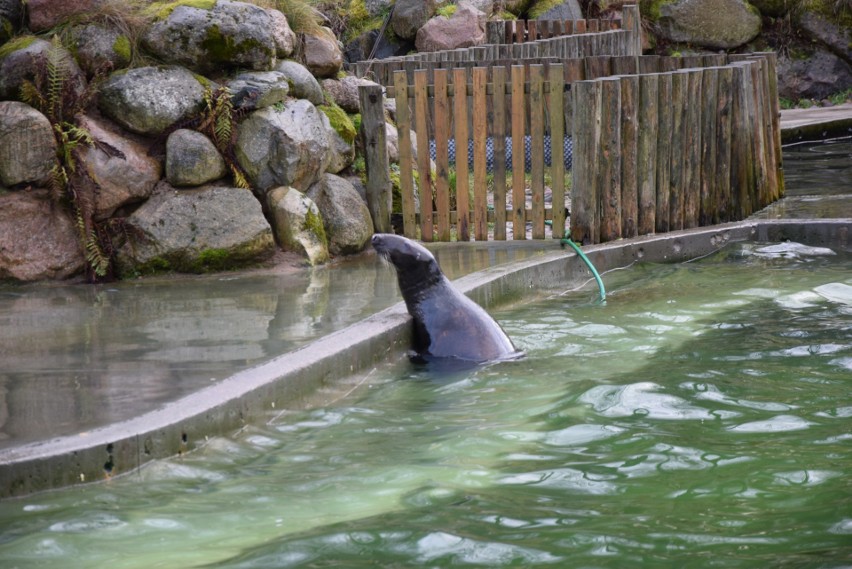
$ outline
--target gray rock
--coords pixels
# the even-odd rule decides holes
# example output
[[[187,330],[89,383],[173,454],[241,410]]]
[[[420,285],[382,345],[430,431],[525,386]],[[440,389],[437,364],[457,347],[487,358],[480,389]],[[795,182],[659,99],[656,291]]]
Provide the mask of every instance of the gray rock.
[[[335,77],[342,67],[343,57],[341,48],[333,32],[327,28],[321,28],[316,34],[305,33],[303,37],[303,57],[307,68],[316,78]]]
[[[365,6],[367,11],[369,15],[374,17],[379,15],[386,14],[387,12],[393,4],[393,0],[365,0]]]
[[[794,3],[790,2],[787,0],[749,0],[751,4],[757,8],[763,16],[780,17],[784,16],[793,9]]]
[[[228,170],[224,159],[210,139],[202,133],[186,129],[179,129],[170,134],[166,143],[166,180],[175,187],[198,186],[221,178],[227,174]]]
[[[198,8],[188,5],[177,5],[164,20],[155,21],[142,38],[145,47],[166,62],[181,65],[197,71],[203,74],[236,67],[258,70],[270,70],[276,63],[279,51],[286,51],[283,42],[280,17],[274,16],[264,8],[247,3],[228,0],[218,0],[211,9]]]
[[[35,32],[39,32],[48,30],[76,15],[95,11],[102,0],[76,0],[72,2],[65,0],[27,0],[27,13],[29,17],[29,29]]]
[[[90,76],[100,71],[120,69],[130,64],[129,51],[130,47],[129,38],[116,29],[97,24],[89,24],[73,28],[72,34],[76,47],[76,58],[82,69]]]
[[[535,19],[542,20],[576,20],[583,19],[584,17],[578,0],[565,0],[559,4],[534,15]]]
[[[743,0],[678,0],[660,6],[659,32],[662,37],[671,41],[687,43],[692,45],[716,49],[729,49],[744,45],[759,34],[761,27],[761,19],[756,10]]]
[[[398,130],[392,123],[386,123],[386,143],[389,161],[391,164],[399,164],[399,135]],[[416,133],[412,130],[410,133],[412,159],[416,162],[418,154],[417,153],[417,148]]]
[[[366,204],[352,184],[345,179],[332,174],[326,174],[309,189],[306,195],[317,205],[322,218],[330,252],[335,255],[353,254],[362,251],[375,231],[370,214]]]
[[[289,83],[286,75],[276,71],[252,72],[239,74],[227,84],[232,94],[232,103],[234,108],[252,110],[267,107],[286,101],[289,91]]]
[[[263,215],[260,204],[249,190],[219,186],[208,186],[192,190],[177,191],[162,182],[151,198],[126,219],[126,223],[131,229],[128,233],[128,241],[119,251],[117,259],[120,272],[124,275],[160,271],[197,272],[232,269],[259,262],[269,257],[274,251],[274,242],[271,228]]]
[[[348,75],[338,80],[336,79],[326,79],[322,81],[322,87],[330,96],[332,100],[346,112],[352,114],[360,112],[360,106],[358,88],[363,85],[377,85],[376,83],[354,76]]]
[[[347,142],[331,125],[327,116],[323,113],[324,124],[328,133],[330,145],[329,162],[325,170],[335,175],[350,166],[354,162],[355,154],[355,147],[353,142]]]
[[[21,26],[23,15],[23,6],[21,0],[0,0],[0,44],[5,43],[14,36]]]
[[[40,112],[25,104],[15,101],[0,101],[0,184],[10,186],[30,182],[44,182],[49,178],[51,170],[57,162],[56,155],[57,146],[52,127],[49,120]]]
[[[273,216],[276,236],[281,247],[305,256],[311,265],[323,264],[329,258],[327,241],[321,216],[316,204],[296,189],[289,187],[276,187],[268,195],[268,204]]]
[[[275,70],[284,74],[290,82],[290,94],[295,97],[302,99],[306,99],[316,106],[324,103],[324,98],[321,87],[316,79],[306,67],[294,61],[287,60],[282,62],[276,66]]]
[[[382,59],[394,56],[400,56],[405,55],[414,49],[413,41],[407,40],[402,40],[395,36],[388,37],[387,35],[379,36],[379,30],[372,30],[363,33],[345,46],[344,53],[345,60],[352,63],[369,59],[372,53],[374,59]],[[375,46],[378,40],[378,47]],[[373,53],[374,46],[376,52]]]
[[[0,60],[0,99],[18,99],[24,80],[33,81],[39,64],[42,62],[46,65],[52,47],[51,42],[34,38],[24,37],[13,41],[3,47],[12,50]],[[77,96],[82,96],[87,86],[85,76],[70,53],[60,46],[58,52],[64,56],[62,60],[65,70],[63,74],[64,82],[72,85],[72,92]],[[16,44],[21,46],[17,49],[12,49]]]
[[[437,4],[435,0],[397,0],[395,6],[393,14],[390,21],[390,26],[393,32],[399,37],[405,39],[413,39],[416,35],[418,30],[430,19],[435,15]]]
[[[419,52],[441,51],[474,46],[485,43],[486,35],[485,25],[486,15],[470,5],[462,3],[450,18],[439,16],[431,19],[427,22],[417,31],[415,44]]]
[[[806,98],[820,100],[834,94],[844,86],[848,87],[852,86],[852,66],[831,52],[824,50],[815,50],[807,59],[791,59],[784,57],[778,58],[778,86],[779,96],[795,100]]]
[[[65,279],[82,272],[85,266],[85,260],[78,244],[77,230],[71,218],[60,208],[50,202],[46,191],[22,192],[0,193],[0,280],[34,281],[52,279]]]
[[[289,57],[294,51],[297,40],[297,36],[292,30],[286,17],[282,12],[274,9],[269,9],[268,11],[272,19],[272,27],[271,29],[279,58]]]
[[[326,171],[330,158],[330,143],[324,115],[306,99],[290,100],[282,109],[268,107],[255,112],[239,125],[235,151],[237,159],[256,189],[264,192],[278,186],[291,186],[299,190],[306,190]]]
[[[101,146],[86,147],[81,150],[80,160],[99,187],[99,191],[95,194],[95,217],[100,220],[109,217],[120,207],[141,201],[150,196],[162,173],[162,169],[159,161],[148,155],[148,146],[105,120],[83,115],[80,123],[97,141],[104,142],[121,154],[113,152],[107,153]]]
[[[798,19],[799,26],[807,35],[828,47],[834,54],[852,65],[852,27],[844,27],[827,19],[818,13],[810,10],[802,11]],[[842,83],[837,88],[842,91]]]
[[[99,101],[102,112],[127,129],[135,133],[151,135],[161,133],[176,122],[187,118],[202,108],[205,88],[191,72],[181,67],[166,66],[162,67],[144,67],[113,73],[101,87]]]

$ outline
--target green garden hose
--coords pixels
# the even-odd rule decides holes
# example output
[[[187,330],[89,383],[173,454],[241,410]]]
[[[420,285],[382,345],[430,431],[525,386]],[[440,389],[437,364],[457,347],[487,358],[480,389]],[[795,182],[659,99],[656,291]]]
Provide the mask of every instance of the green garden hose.
[[[592,263],[576,243],[571,240],[567,231],[566,231],[565,235],[560,242],[563,246],[566,244],[570,245],[588,267],[593,275],[599,287],[600,299],[602,303],[606,301],[606,293],[604,284],[598,272]]]

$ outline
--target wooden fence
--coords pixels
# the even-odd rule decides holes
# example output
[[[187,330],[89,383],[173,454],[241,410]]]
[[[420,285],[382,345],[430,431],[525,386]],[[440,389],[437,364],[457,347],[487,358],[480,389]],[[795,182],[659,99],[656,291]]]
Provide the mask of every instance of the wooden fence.
[[[506,44],[521,43],[565,35],[592,33],[622,29],[622,19],[603,20],[593,19],[579,19],[577,20],[518,20],[490,21],[486,22],[486,36],[488,44]]]

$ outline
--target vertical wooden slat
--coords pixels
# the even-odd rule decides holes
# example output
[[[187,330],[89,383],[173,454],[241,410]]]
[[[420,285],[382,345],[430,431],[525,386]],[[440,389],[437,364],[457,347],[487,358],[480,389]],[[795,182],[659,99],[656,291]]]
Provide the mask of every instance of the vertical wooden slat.
[[[616,240],[621,237],[621,158],[619,150],[621,143],[621,97],[620,80],[616,78],[606,78],[601,80],[601,115],[600,146],[597,158],[599,170],[596,180],[601,192],[601,242]]]
[[[732,92],[733,96],[732,107],[732,120],[731,129],[736,136],[731,135],[733,141],[731,159],[732,211],[732,220],[740,220],[752,214],[751,193],[753,180],[752,159],[753,142],[749,116],[750,110],[750,98],[747,93],[750,80],[750,73],[743,63],[733,66]]]
[[[656,191],[656,204],[657,202],[655,225],[657,234],[670,231],[670,211],[672,136],[672,115],[671,111],[672,103],[672,76],[669,72],[658,76],[658,105],[660,112],[658,113],[657,148]]]
[[[574,34],[585,34],[587,30],[586,25],[586,20],[576,20],[573,22],[574,28]]]
[[[473,163],[474,185],[473,189],[474,203],[473,211],[474,215],[474,234],[476,240],[487,240],[488,235],[487,220],[486,140],[488,135],[487,130],[487,100],[486,95],[487,73],[488,69],[484,67],[475,67],[473,71],[473,133],[474,159]]]
[[[457,221],[457,237],[459,241],[470,241],[469,188],[468,143],[469,135],[468,125],[467,82],[467,76],[465,68],[455,68],[453,72],[453,80],[454,94],[453,98],[454,120],[455,127],[454,132],[456,155],[456,199]]]
[[[659,95],[658,84],[659,76],[655,74],[639,75],[638,133],[637,148],[637,175],[639,208],[638,213],[638,235],[649,234],[655,232],[656,208],[656,181],[657,151],[658,107]]]
[[[721,67],[718,72],[718,80],[716,116],[717,120],[716,133],[717,138],[715,164],[715,174],[713,178],[716,183],[714,193],[717,200],[716,211],[713,219],[714,223],[731,221],[731,171],[732,135],[731,119],[732,107],[732,91],[733,69],[729,67]]]
[[[671,159],[669,201],[669,224],[670,230],[678,230],[683,228],[685,172],[687,148],[685,120],[689,82],[689,76],[687,72],[680,71],[672,73],[671,110],[672,119],[671,128],[672,135],[671,144]]]
[[[412,126],[409,111],[409,98],[407,77],[405,71],[396,71],[393,76],[395,89],[396,111],[399,145],[400,186],[403,223],[403,232],[405,236],[412,239],[416,237],[416,214],[415,207],[412,162],[413,164],[411,133]]]
[[[625,5],[622,9],[622,28],[630,33],[631,43],[629,55],[641,55],[642,51],[641,24],[639,9],[639,5]]]
[[[635,56],[614,56],[611,63],[612,69],[612,73],[615,75],[634,75],[638,73],[638,58]]]
[[[716,128],[718,120],[717,114],[718,104],[718,68],[707,68],[703,70],[702,82],[700,91],[701,97],[702,111],[701,164],[699,225],[704,226],[713,224],[718,208],[718,198],[715,194],[717,173],[716,166],[716,147],[717,141]]]
[[[513,239],[520,240],[526,239],[525,212],[525,163],[524,159],[525,141],[525,119],[524,66],[515,64],[512,69],[512,184],[513,214],[512,218],[513,226]]]
[[[596,79],[602,77],[608,76],[612,74],[611,61],[611,56],[593,56],[585,58],[585,75],[587,79]]]
[[[550,89],[549,108],[551,143],[552,214],[552,238],[561,238],[565,230],[565,174],[564,151],[565,124],[564,101],[564,65],[551,65],[548,71],[548,77]]]
[[[531,152],[532,239],[543,239],[545,235],[544,200],[544,97],[543,89],[544,75],[543,65],[532,65],[530,69],[530,128]]]
[[[701,188],[702,123],[701,114],[702,110],[701,99],[701,93],[703,69],[692,69],[687,73],[688,79],[686,106],[686,112],[684,116],[684,139],[686,159],[683,181],[684,228],[693,228],[699,225],[699,216]]]
[[[495,215],[494,240],[506,240],[506,147],[505,143],[506,133],[506,118],[507,114],[505,93],[506,85],[506,67],[500,66],[492,69],[492,81],[494,88],[493,102],[494,116],[493,140],[494,162],[494,181],[493,200]]]
[[[621,236],[626,238],[638,236],[639,203],[638,190],[638,134],[639,76],[620,76],[621,104],[621,198]]]
[[[450,241],[449,165],[448,150],[450,112],[447,89],[448,85],[448,71],[444,69],[435,69],[434,74],[434,117],[436,153],[436,176],[435,183],[437,226],[436,240],[441,241]]]
[[[600,81],[580,81],[572,84],[572,94],[574,113],[572,136],[574,144],[573,148],[570,231],[572,240],[583,245],[600,243],[599,190],[596,181],[597,154],[599,145],[601,122],[600,116],[601,98]]]
[[[361,135],[366,154],[365,161],[367,172],[367,203],[376,231],[388,233],[391,229],[390,220],[392,200],[392,187],[389,175],[389,162],[387,153],[384,111],[382,88],[377,85],[359,86],[359,101],[362,113]]]
[[[429,134],[428,130],[429,118],[427,83],[427,72],[421,69],[414,71],[415,111],[416,135],[418,154],[418,163],[420,207],[420,216],[421,240],[430,243],[433,239],[433,205],[431,161],[429,151]]]
[[[760,55],[766,60],[768,77],[770,111],[772,122],[772,135],[774,140],[776,179],[776,186],[774,195],[777,200],[784,195],[784,179],[782,155],[781,135],[780,124],[780,103],[778,95],[777,76],[777,54],[774,52],[761,52],[754,55]]]
[[[645,74],[648,73],[656,73],[660,72],[660,63],[659,56],[647,55],[649,56],[642,56],[638,59],[639,67],[639,73]]]
[[[537,20],[527,20],[527,42],[533,42],[538,39],[537,32]]]

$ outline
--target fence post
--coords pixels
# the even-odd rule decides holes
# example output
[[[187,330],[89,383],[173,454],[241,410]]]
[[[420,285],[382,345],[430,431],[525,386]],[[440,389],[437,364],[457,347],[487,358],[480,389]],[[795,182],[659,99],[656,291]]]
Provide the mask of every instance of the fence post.
[[[718,202],[714,216],[714,222],[728,222],[731,218],[731,166],[732,132],[731,117],[733,68],[729,67],[721,67],[718,74],[718,98],[716,112],[717,122],[716,133],[717,137],[714,181],[716,185],[714,192],[717,198]]]
[[[637,155],[638,211],[638,234],[643,235],[653,233],[655,229],[656,209],[656,174],[657,152],[658,104],[658,75],[653,74],[639,75],[639,98]]]
[[[474,185],[473,189],[474,199],[473,209],[474,219],[474,236],[476,240],[487,240],[488,236],[487,219],[487,186],[486,171],[487,167],[486,146],[486,140],[488,136],[487,119],[487,102],[486,93],[488,68],[484,67],[474,67],[472,71],[473,87],[473,115],[472,119],[474,160],[473,165]]]
[[[718,68],[706,68],[703,72],[701,89],[702,101],[701,178],[700,184],[701,194],[699,213],[699,225],[704,226],[713,224],[717,214],[719,197],[715,194],[717,173],[716,166],[717,146],[718,98]]]
[[[434,114],[433,118],[436,150],[436,168],[435,187],[437,218],[437,233],[436,237],[438,241],[450,241],[450,204],[448,146],[449,136],[449,123],[450,113],[448,97],[448,69],[439,69],[434,71]]]
[[[688,104],[688,97],[689,77],[687,72],[680,71],[672,73],[671,108],[672,119],[671,128],[672,135],[671,144],[671,162],[669,198],[669,230],[683,230],[684,212],[684,198],[686,154],[687,150],[686,145],[690,143],[686,138],[686,108]]]
[[[512,112],[511,119],[512,141],[512,176],[513,240],[526,240],[525,207],[525,158],[524,154],[525,146],[525,117],[526,111],[524,87],[525,80],[524,65],[513,65],[511,71],[512,93]]]
[[[638,125],[639,79],[636,75],[620,77],[621,101],[621,206],[622,211],[621,222],[621,235],[626,238],[638,236],[638,221],[639,213],[637,157],[638,151]]]
[[[391,231],[390,215],[392,204],[392,189],[387,149],[382,86],[374,85],[359,86],[359,98],[362,116],[361,135],[365,151],[365,162],[367,177],[366,191],[368,208],[370,212],[374,227],[377,232],[386,233]]]
[[[469,188],[468,177],[469,171],[468,148],[469,135],[467,93],[467,73],[465,68],[455,68],[453,72],[453,85],[454,89],[453,102],[454,135],[456,150],[456,199],[457,221],[457,240],[462,241],[470,241]]]
[[[545,132],[544,113],[544,65],[531,65],[530,70],[530,129],[531,151],[531,181],[532,239],[543,239],[545,235],[544,194],[544,136]]]
[[[596,184],[596,160],[600,136],[600,118],[601,96],[600,81],[577,81],[572,86],[572,96],[574,109],[572,135],[574,143],[571,201],[571,218],[570,222],[571,236],[574,241],[585,245],[600,243],[598,201],[598,188]]]
[[[393,76],[395,89],[396,113],[398,131],[401,205],[403,220],[403,234],[409,238],[416,238],[416,216],[414,196],[413,174],[412,161],[413,157],[411,135],[411,121],[409,107],[408,85],[406,72],[398,69]]]
[[[701,92],[703,69],[692,69],[686,72],[688,82],[684,118],[684,152],[686,156],[683,181],[683,228],[689,228],[698,227],[699,218],[701,187],[702,120]]]
[[[599,166],[596,180],[601,192],[601,242],[612,241],[621,237],[622,224],[621,217],[621,157],[620,153],[621,139],[621,97],[620,80],[616,78],[606,78],[601,80],[601,118],[600,143],[597,159]]]
[[[492,79],[494,91],[493,98],[494,119],[492,136],[493,140],[494,170],[494,189],[493,202],[495,214],[494,240],[506,240],[506,149],[505,145],[506,135],[506,119],[507,115],[506,102],[506,75],[507,67],[499,66],[492,69]]]
[[[414,71],[415,117],[415,124],[418,153],[417,161],[418,165],[419,183],[421,240],[425,242],[430,242],[434,240],[433,209],[433,186],[430,155],[429,150],[429,111],[427,81],[427,70],[419,69]]]
[[[565,86],[564,67],[561,63],[549,66],[548,77],[550,88],[550,109],[551,157],[552,203],[552,238],[559,238],[563,236],[565,228],[565,165],[564,146],[565,124],[564,84]]]
[[[672,73],[659,74],[658,91],[659,95],[658,102],[658,109],[666,111],[658,113],[656,185],[656,207],[655,229],[657,233],[665,233],[671,229],[670,220],[670,199],[671,189],[670,185],[672,146],[672,115],[670,111],[672,103]]]

